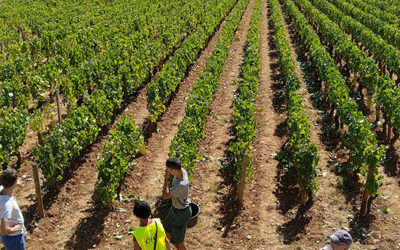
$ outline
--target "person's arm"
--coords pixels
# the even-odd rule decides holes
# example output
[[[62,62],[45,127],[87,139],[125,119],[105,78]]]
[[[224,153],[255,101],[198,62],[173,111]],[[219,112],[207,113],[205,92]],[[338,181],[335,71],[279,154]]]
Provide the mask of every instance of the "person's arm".
[[[141,248],[137,242],[135,236],[133,236],[134,248],[134,250],[141,250]]]
[[[173,198],[173,197],[170,192],[168,185],[168,181],[170,177],[170,172],[169,174],[166,170],[164,181],[163,188],[163,198],[165,199],[169,199]]]
[[[11,226],[12,223],[11,220],[7,219],[1,219],[1,234],[4,235],[9,235],[18,232],[22,230],[22,225],[20,224],[18,224]]]
[[[12,214],[13,208],[12,202],[6,201],[2,208],[1,215],[1,223],[0,230],[2,235],[9,235],[23,230],[22,224],[17,224],[13,223],[10,219]]]
[[[171,250],[170,242],[169,241],[167,237],[165,237],[165,241],[166,247],[167,250]]]

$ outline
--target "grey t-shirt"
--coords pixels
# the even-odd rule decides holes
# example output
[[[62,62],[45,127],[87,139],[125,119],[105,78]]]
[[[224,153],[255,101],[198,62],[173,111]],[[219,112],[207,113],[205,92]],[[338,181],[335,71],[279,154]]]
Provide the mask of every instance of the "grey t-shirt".
[[[186,171],[187,170],[182,169],[183,171],[183,178],[181,179],[176,179],[176,177],[173,178],[173,181],[170,190],[171,195],[173,196],[172,201],[172,206],[177,209],[183,209],[190,206],[190,201],[188,198],[189,184],[188,175]]]
[[[22,224],[22,230],[20,231],[9,235],[11,236],[15,236],[21,234],[26,234],[26,229],[24,225],[24,219],[16,200],[14,196],[2,195],[0,195],[0,203],[1,219],[8,219],[12,222],[12,226],[18,224]],[[0,192],[1,192],[3,188],[1,185],[0,188]]]

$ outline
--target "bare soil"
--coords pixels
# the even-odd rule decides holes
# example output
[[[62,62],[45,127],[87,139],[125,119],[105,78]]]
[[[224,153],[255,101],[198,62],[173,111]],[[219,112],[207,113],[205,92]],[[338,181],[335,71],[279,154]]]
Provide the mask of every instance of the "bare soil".
[[[373,201],[370,214],[366,216],[360,216],[359,211],[361,198],[360,185],[352,180],[346,183],[346,176],[339,170],[349,165],[348,158],[340,139],[340,133],[335,132],[332,126],[333,122],[327,119],[329,111],[322,101],[322,93],[320,89],[320,84],[312,75],[310,67],[306,62],[298,41],[293,35],[295,31],[292,26],[289,30],[286,26],[287,33],[292,34],[291,38],[292,54],[296,56],[298,74],[303,84],[299,92],[304,98],[305,112],[309,117],[311,124],[311,140],[319,147],[320,158],[319,167],[319,191],[315,194],[313,205],[306,214],[310,219],[304,232],[297,240],[296,246],[311,247],[319,247],[329,235],[337,229],[344,228],[350,231],[354,239],[353,249],[392,249],[400,247],[398,240],[400,234],[398,230],[399,222],[397,216],[399,196],[395,194],[399,187],[393,179],[385,177],[384,184],[380,189],[380,196]],[[375,116],[375,112],[364,112],[372,123]],[[361,109],[365,110],[367,100],[362,100],[359,104]],[[388,215],[383,212],[385,208],[390,208]]]
[[[278,167],[279,163],[274,157],[284,144],[286,139],[285,108],[281,94],[283,85],[276,81],[279,76],[277,69],[277,59],[270,44],[271,32],[269,28],[269,19],[265,0],[262,5],[262,18],[260,24],[261,33],[260,34],[260,67],[258,94],[256,101],[257,135],[253,151],[254,178],[252,183],[246,187],[244,196],[245,198],[244,207],[231,227],[236,228],[229,236],[233,238],[232,242],[234,247],[236,242],[240,242],[243,246],[239,249],[283,249],[285,248],[275,227],[284,220],[279,211],[280,200],[274,193],[280,188],[277,180],[279,172]]]
[[[219,90],[216,94],[212,103],[210,115],[205,127],[205,131],[206,139],[200,143],[199,161],[194,166],[195,171],[192,177],[192,184],[190,190],[190,195],[192,200],[200,205],[202,213],[195,228],[189,229],[187,236],[187,244],[195,249],[222,249],[233,248],[238,249],[244,247],[244,241],[235,231],[236,225],[241,225],[236,220],[236,216],[240,213],[240,209],[236,205],[236,189],[232,179],[235,170],[231,168],[228,150],[229,144],[233,137],[231,130],[232,125],[231,120],[234,108],[232,104],[239,79],[240,70],[244,57],[244,48],[246,40],[251,16],[254,7],[255,1],[251,0],[244,13],[239,27],[235,35],[237,39],[233,40],[222,76],[220,82]]]
[[[251,0],[245,12],[233,43],[221,78],[220,87],[212,103],[210,116],[205,128],[205,138],[200,144],[199,160],[196,164],[190,189],[190,199],[201,205],[201,213],[197,225],[187,231],[187,245],[193,249],[318,249],[323,246],[328,236],[338,229],[345,228],[351,232],[355,241],[351,249],[400,249],[400,187],[397,181],[400,177],[399,140],[391,147],[379,124],[374,128],[381,143],[388,145],[386,161],[381,171],[385,178],[378,197],[374,199],[369,216],[360,216],[358,212],[361,198],[360,186],[354,176],[348,175],[345,170],[349,165],[347,153],[342,146],[339,133],[333,127],[334,123],[327,118],[329,111],[323,99],[320,83],[306,60],[292,26],[287,22],[285,26],[291,45],[293,58],[297,61],[297,72],[303,84],[299,92],[303,97],[304,111],[311,121],[311,141],[319,147],[318,179],[319,189],[304,209],[299,208],[299,189],[296,183],[295,170],[274,158],[285,146],[288,136],[286,117],[286,106],[283,95],[284,85],[278,62],[270,20],[270,11],[267,1],[262,1],[262,19],[260,25],[260,69],[258,95],[256,100],[257,136],[253,150],[254,177],[252,183],[246,186],[244,208],[238,208],[236,198],[237,192],[228,150],[229,143],[233,138],[231,131],[232,103],[237,86],[250,19],[255,0]],[[133,247],[127,228],[138,225],[138,221],[132,214],[132,201],[117,200],[113,206],[107,209],[95,203],[93,192],[97,177],[96,163],[109,129],[113,127],[123,114],[135,119],[138,128],[144,125],[148,116],[146,91],[144,87],[115,119],[112,124],[86,152],[71,174],[59,188],[57,192],[49,193],[44,197],[47,218],[37,220],[34,187],[31,172],[32,159],[29,152],[37,142],[36,136],[30,128],[25,144],[21,147],[22,163],[20,170],[23,185],[16,190],[17,199],[32,230],[27,237],[27,249],[127,249]],[[138,158],[134,167],[127,177],[121,191],[121,197],[126,198],[133,194],[148,201],[153,209],[159,205],[164,171],[170,144],[177,131],[177,127],[185,114],[186,101],[196,78],[203,69],[216,44],[222,25],[190,69],[187,77],[182,81],[167,110],[157,125],[157,131],[146,143],[147,154]],[[367,112],[364,99],[357,101],[371,123],[375,121],[375,111]]]
[[[22,176],[22,186],[17,189],[19,203],[28,223],[33,223],[30,227],[33,231],[27,235],[27,244],[29,248],[36,249],[68,248],[75,249],[88,249],[100,241],[100,233],[107,223],[103,223],[110,209],[104,209],[96,203],[93,193],[97,177],[96,163],[98,158],[101,154],[102,148],[109,130],[114,127],[123,114],[135,119],[137,127],[142,127],[148,117],[146,88],[142,88],[134,99],[130,101],[123,111],[116,116],[110,126],[104,129],[94,144],[89,147],[71,173],[55,192],[47,193],[44,197],[44,203],[46,211],[46,217],[40,220],[36,215],[36,209],[34,191],[34,185],[29,167],[34,163],[29,152],[37,142],[36,136],[31,129],[21,150],[24,161],[20,171]],[[183,82],[179,91],[170,104],[174,107],[167,111],[167,117],[163,118],[165,124],[177,128],[177,124],[184,115],[177,116],[177,112],[184,113],[185,102],[194,80],[205,64],[206,58],[212,51],[216,38],[214,37],[197,61],[191,68],[187,78]],[[171,141],[173,137],[162,137],[167,141]],[[155,137],[152,143],[159,143]],[[173,132],[167,127],[166,131]],[[92,233],[89,238],[87,232]]]
[[[178,124],[183,118],[185,114],[186,101],[190,93],[190,91],[197,77],[203,70],[209,57],[214,49],[223,25],[223,23],[201,54],[190,70],[187,77],[181,83],[178,91],[173,98],[168,109],[161,119],[157,124],[157,132],[148,141],[146,146],[147,150],[146,155],[141,157],[136,160],[136,164],[133,170],[125,179],[125,185],[121,192],[122,197],[127,197],[132,194],[137,195],[148,202],[153,206],[160,200],[165,169],[165,162],[168,157],[170,143],[178,130]],[[102,237],[101,241],[95,243],[91,247],[102,249],[124,249],[132,246],[132,239],[128,234],[127,229],[130,225],[136,227],[138,220],[132,215],[133,203],[131,202],[116,201],[114,208],[104,219],[104,229],[101,233]],[[85,233],[83,230],[82,235],[76,234],[74,241],[79,242],[85,240]],[[115,241],[114,233],[124,236],[121,240]],[[119,212],[121,208],[128,211],[123,213]],[[89,230],[90,227],[85,227]]]

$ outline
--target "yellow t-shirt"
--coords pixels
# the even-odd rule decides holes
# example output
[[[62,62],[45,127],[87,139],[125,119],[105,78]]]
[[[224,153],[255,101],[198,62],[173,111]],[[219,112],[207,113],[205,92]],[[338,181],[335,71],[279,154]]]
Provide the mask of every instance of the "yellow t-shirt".
[[[156,249],[159,250],[164,250],[166,249],[166,245],[165,240],[166,234],[164,229],[161,223],[160,219],[153,219],[152,223],[144,227],[138,226],[136,230],[134,231],[133,235],[142,250],[154,250],[155,237],[156,231],[156,225],[157,227],[157,245]]]

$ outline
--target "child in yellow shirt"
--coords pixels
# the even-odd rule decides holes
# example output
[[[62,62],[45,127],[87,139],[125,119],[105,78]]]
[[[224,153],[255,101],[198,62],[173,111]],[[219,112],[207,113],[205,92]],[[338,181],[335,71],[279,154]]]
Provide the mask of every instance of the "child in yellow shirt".
[[[134,250],[164,250],[166,249],[170,250],[170,246],[168,241],[166,238],[166,234],[163,226],[159,218],[150,219],[151,209],[148,203],[144,201],[136,201],[134,207],[133,212],[136,217],[140,220],[140,224],[134,232],[133,234]]]

